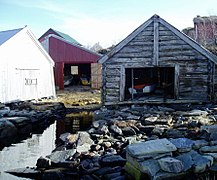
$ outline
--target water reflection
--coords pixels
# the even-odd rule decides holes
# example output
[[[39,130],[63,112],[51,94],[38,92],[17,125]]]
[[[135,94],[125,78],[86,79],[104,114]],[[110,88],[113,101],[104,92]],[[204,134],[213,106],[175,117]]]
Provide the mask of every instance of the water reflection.
[[[25,179],[27,178],[22,178],[10,175],[11,174],[4,173],[4,171],[19,168],[28,167],[26,166],[32,167],[36,165],[37,159],[41,156],[46,157],[44,156],[49,155],[56,146],[55,141],[61,134],[66,132],[75,133],[80,130],[82,131],[88,128],[92,122],[93,118],[93,112],[79,112],[77,113],[67,114],[64,119],[56,121],[52,124],[44,131],[39,131],[43,134],[34,134],[27,139],[20,142],[21,143],[13,144],[8,147],[4,147],[0,153],[0,180],[16,180]]]
[[[41,156],[45,156],[51,153],[51,151],[55,148],[56,132],[56,121],[55,123],[49,126],[43,133],[44,134],[33,134],[32,137],[22,141],[22,142],[12,145],[9,147],[4,147],[0,153],[0,179],[5,180],[9,180],[26,179],[24,178],[20,178],[3,172],[6,170],[8,170],[16,168],[20,168],[30,166],[35,166],[37,159]]]
[[[66,132],[75,133],[78,131],[83,131],[87,129],[91,125],[93,118],[93,112],[89,112],[85,111],[84,112],[80,112],[68,114],[65,116],[64,120],[58,120],[57,123],[57,136],[58,138],[61,134]]]

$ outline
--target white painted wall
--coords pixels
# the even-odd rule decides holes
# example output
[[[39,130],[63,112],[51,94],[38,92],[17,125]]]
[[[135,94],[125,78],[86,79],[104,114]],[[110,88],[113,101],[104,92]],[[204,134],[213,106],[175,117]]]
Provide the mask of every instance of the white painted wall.
[[[53,69],[54,63],[50,57],[38,41],[27,27],[25,27],[19,32],[10,39],[0,46],[0,102],[8,102],[24,100],[38,99],[43,97],[47,97],[56,96],[55,90]]]

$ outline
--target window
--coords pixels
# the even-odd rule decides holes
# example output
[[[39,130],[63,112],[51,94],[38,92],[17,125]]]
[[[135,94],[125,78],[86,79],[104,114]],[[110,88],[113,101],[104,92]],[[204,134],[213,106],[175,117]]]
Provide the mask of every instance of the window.
[[[74,75],[78,75],[78,66],[71,66],[71,74]]]

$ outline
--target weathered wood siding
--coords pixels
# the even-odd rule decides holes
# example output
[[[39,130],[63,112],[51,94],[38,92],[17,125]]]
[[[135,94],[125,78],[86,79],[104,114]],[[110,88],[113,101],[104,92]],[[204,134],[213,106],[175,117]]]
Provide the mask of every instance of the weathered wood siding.
[[[102,96],[104,102],[112,102],[114,103],[123,100],[122,94],[125,75],[125,68],[133,68],[158,67],[175,67],[175,98],[181,100],[199,100],[204,101],[211,100],[216,92],[217,95],[217,82],[215,72],[217,72],[217,68],[215,68],[215,62],[210,59],[209,52],[207,56],[207,51],[199,46],[194,42],[177,30],[160,19],[159,20],[154,17],[152,22],[147,25],[140,33],[138,29],[134,31],[135,37],[129,36],[122,42],[127,44],[117,46],[117,49],[114,49],[114,53],[107,57],[109,59],[103,62],[103,90]],[[126,41],[128,37],[129,41]]]
[[[159,64],[161,66],[170,64],[170,65],[174,66],[175,64],[179,66],[179,75],[178,79],[179,83],[178,98],[181,99],[196,99],[200,98],[202,100],[208,100],[208,94],[209,90],[208,81],[210,75],[209,73],[208,66],[209,60],[205,56],[201,55],[198,51],[193,48],[180,38],[171,31],[161,24],[159,24]]]
[[[121,100],[120,87],[121,89],[121,79],[125,78],[123,74],[121,73],[126,73],[121,70],[121,66],[126,67],[142,67],[153,66],[153,46],[154,38],[153,34],[154,32],[153,27],[153,23],[152,23],[143,31],[124,47],[107,62],[103,65],[105,65],[105,69],[103,71],[104,80],[103,84],[104,87],[102,93],[103,91],[103,98],[104,102],[117,102]]]

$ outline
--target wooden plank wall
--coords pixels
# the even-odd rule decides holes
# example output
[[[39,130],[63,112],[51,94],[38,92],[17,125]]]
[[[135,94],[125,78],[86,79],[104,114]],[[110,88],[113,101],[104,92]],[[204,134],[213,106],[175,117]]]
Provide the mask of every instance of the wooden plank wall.
[[[153,60],[153,43],[154,39],[153,32],[153,23],[152,23],[143,31],[125,46],[116,54],[110,59],[105,63],[106,69],[104,72],[104,80],[105,80],[104,84],[105,88],[103,90],[103,98],[105,102],[117,102],[121,100],[119,99],[123,99],[122,95],[120,95],[120,87],[122,88],[124,87],[119,85],[121,85],[121,79],[125,78],[125,74],[121,76],[121,73],[124,72],[121,67],[143,67],[152,66]]]
[[[160,22],[156,28],[160,31],[157,33],[158,37],[157,49],[155,46],[155,48],[158,52],[157,64],[160,66],[169,66],[176,67],[175,69],[180,71],[174,73],[179,75],[176,81],[178,89],[174,91],[178,92],[178,99],[196,99],[207,100],[210,92],[211,83],[209,82],[211,78],[211,74],[207,67],[210,62],[206,57],[201,54],[163,25]],[[120,79],[124,79],[121,75],[121,67],[150,67],[156,65],[154,59],[154,23],[152,23],[147,27],[131,41],[126,45],[117,53],[112,56],[109,60],[104,63],[105,69],[103,73],[104,85],[103,94],[104,102],[118,102],[122,96],[120,93]]]
[[[207,94],[209,90],[208,85],[209,72],[207,68],[209,62],[207,58],[194,49],[184,41],[177,36],[171,31],[161,24],[159,26],[159,65],[167,65],[169,64],[173,66],[175,64],[179,66],[179,88],[178,92],[179,96],[178,99],[196,99],[200,98],[201,100],[205,100],[208,98]]]
[[[94,89],[101,89],[102,83],[102,65],[98,63],[91,63],[91,88]]]

